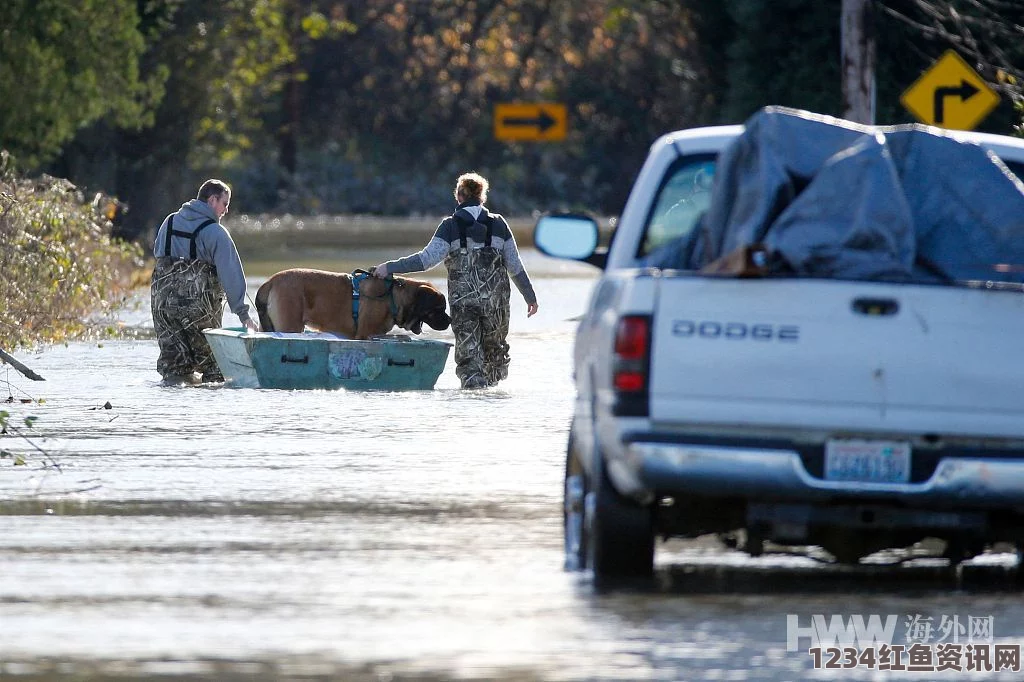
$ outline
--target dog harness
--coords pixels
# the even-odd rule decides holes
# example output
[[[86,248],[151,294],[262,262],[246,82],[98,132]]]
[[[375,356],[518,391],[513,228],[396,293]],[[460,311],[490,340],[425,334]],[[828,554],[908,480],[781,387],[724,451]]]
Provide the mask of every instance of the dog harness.
[[[217,223],[217,220],[209,219],[202,223],[192,232],[187,232],[173,229],[174,213],[168,217],[165,245],[166,257],[171,257],[171,253],[172,237],[184,237],[190,239],[190,260],[197,260],[197,250],[196,241],[199,234],[202,230],[212,224]]]
[[[377,300],[389,297],[389,305],[391,314],[397,323],[398,310],[394,298],[393,287],[397,282],[390,276],[384,280],[386,285],[385,293],[379,296],[372,296],[360,293],[360,286],[362,282],[371,276],[366,270],[358,269],[352,273],[352,309],[353,321],[358,329],[359,303],[362,296]]]

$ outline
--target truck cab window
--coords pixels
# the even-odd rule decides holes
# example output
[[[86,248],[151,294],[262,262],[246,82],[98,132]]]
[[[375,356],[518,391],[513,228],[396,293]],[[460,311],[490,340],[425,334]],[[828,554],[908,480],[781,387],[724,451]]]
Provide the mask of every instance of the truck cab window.
[[[696,226],[709,207],[712,184],[716,168],[715,155],[691,155],[678,160],[666,177],[659,191],[647,223],[639,256],[647,255],[660,246],[689,234]]]

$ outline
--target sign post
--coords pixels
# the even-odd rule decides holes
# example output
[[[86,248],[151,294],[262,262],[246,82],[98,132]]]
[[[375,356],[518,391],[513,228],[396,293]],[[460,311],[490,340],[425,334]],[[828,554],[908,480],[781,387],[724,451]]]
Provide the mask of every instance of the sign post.
[[[497,104],[494,110],[494,134],[497,139],[508,141],[560,141],[565,138],[567,130],[567,113],[565,104],[520,104]]]
[[[902,94],[901,99],[903,106],[925,124],[960,130],[972,130],[1000,101],[999,95],[953,50],[948,50]]]

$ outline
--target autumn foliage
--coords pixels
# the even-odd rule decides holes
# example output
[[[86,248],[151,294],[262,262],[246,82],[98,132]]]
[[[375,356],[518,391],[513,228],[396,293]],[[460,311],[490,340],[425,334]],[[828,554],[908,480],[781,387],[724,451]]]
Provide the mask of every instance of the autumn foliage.
[[[103,312],[122,307],[126,295],[136,284],[143,264],[141,248],[112,238],[107,199],[101,195],[88,199],[69,181],[46,176],[30,179],[17,176],[6,154],[0,154],[0,348],[9,349],[42,341],[53,342],[109,333],[103,326],[94,323]]]

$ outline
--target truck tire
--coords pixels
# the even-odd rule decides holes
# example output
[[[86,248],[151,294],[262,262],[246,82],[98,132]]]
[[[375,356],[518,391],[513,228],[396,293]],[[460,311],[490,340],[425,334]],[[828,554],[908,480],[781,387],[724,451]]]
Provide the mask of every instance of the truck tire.
[[[586,501],[587,527],[584,534],[588,553],[588,565],[593,570],[595,582],[599,583],[611,580],[648,578],[653,575],[655,540],[652,508],[639,505],[620,496],[614,488],[605,471],[602,458],[598,456],[591,486],[587,494],[594,497]]]
[[[565,465],[563,508],[564,548],[564,567],[566,571],[584,571],[587,567],[588,546],[586,534],[585,503],[587,491],[587,478],[574,447],[574,440],[570,432]]]

